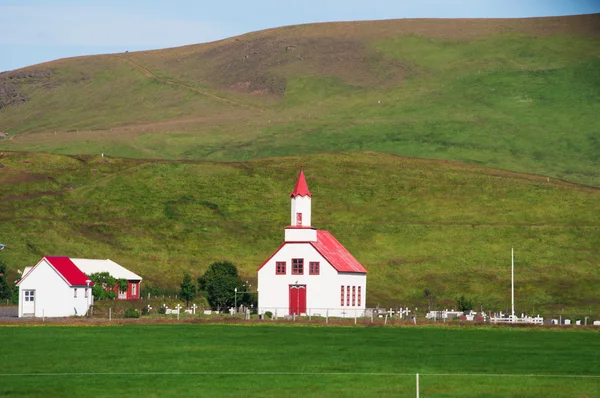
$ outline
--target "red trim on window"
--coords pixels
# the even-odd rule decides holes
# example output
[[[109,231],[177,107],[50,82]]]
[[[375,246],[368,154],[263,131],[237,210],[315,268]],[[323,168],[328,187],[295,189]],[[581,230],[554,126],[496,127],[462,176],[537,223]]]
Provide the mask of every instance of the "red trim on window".
[[[343,284],[341,287],[341,305],[343,308],[344,304],[344,289],[345,291]]]
[[[296,259],[292,259],[292,275],[302,275],[304,274],[304,270],[303,265],[304,267],[303,259],[299,259],[297,257]]]
[[[357,305],[360,306],[361,306],[361,286],[358,286],[358,296]]]
[[[279,261],[277,262],[276,263],[276,275],[285,275],[286,273],[286,262],[284,261]]]
[[[356,306],[356,286],[352,286],[352,306]]]
[[[320,263],[318,262],[309,262],[309,274],[312,275],[319,275],[320,273]]]

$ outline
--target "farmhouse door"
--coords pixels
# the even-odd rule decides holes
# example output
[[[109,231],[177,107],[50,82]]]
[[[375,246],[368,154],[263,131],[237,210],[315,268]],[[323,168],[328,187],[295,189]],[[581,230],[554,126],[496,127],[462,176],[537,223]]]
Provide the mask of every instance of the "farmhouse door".
[[[23,290],[23,307],[22,305],[23,311],[23,315],[34,315],[35,311],[35,290]]]
[[[289,314],[294,314],[298,315],[302,313],[306,313],[306,285],[289,285]]]

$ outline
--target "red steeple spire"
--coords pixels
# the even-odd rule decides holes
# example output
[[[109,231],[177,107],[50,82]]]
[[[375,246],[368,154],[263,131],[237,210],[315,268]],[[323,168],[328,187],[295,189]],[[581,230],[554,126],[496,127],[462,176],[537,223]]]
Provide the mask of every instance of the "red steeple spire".
[[[293,198],[297,196],[307,196],[312,197],[312,195],[309,191],[304,174],[302,169],[301,168],[294,190],[291,194],[290,196]]]

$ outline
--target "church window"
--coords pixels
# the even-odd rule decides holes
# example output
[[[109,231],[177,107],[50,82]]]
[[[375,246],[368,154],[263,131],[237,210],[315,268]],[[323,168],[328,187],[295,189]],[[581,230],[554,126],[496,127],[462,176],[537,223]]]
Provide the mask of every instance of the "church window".
[[[357,305],[360,306],[361,306],[361,286],[358,286],[358,290]]]
[[[285,275],[286,273],[286,262],[276,262],[276,274],[279,275]]]
[[[347,306],[350,306],[350,286],[346,286],[346,293],[347,291],[346,300]]]
[[[302,226],[302,213],[296,213],[296,225],[300,227]]]
[[[341,305],[343,308],[344,304],[344,296],[345,290],[343,284],[341,287]]]
[[[303,259],[292,259],[292,274],[295,275],[303,275],[304,271],[303,270]]]
[[[320,263],[318,262],[310,262],[309,265],[309,274],[312,275],[319,275],[320,273]]]

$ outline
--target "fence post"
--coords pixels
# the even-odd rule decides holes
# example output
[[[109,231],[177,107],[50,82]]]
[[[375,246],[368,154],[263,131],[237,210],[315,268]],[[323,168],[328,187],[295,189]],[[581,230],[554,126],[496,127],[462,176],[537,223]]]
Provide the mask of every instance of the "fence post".
[[[416,398],[419,398],[419,375],[417,372],[416,377]]]
[[[354,321],[355,326],[357,323],[357,314],[355,309],[354,313],[355,311]]]
[[[109,308],[109,321],[111,321],[112,315],[112,308]]]
[[[326,324],[328,324],[328,309],[326,309]]]

